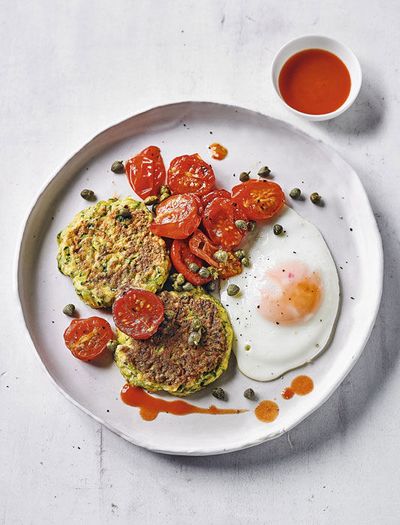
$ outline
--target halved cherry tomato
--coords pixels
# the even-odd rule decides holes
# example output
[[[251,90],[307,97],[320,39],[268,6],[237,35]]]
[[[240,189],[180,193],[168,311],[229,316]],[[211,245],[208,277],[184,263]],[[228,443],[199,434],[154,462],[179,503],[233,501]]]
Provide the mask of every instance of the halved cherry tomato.
[[[218,262],[213,258],[213,254],[218,250],[217,246],[213,245],[206,235],[200,230],[196,230],[192,236],[189,240],[189,247],[191,252],[206,262],[210,265],[216,267],[218,266]]]
[[[219,275],[222,279],[227,279],[236,275],[241,274],[243,269],[241,262],[237,259],[233,253],[228,252],[228,260],[224,263],[218,263],[218,268],[217,268]]]
[[[86,319],[81,318],[72,320],[69,326],[64,333],[64,340],[66,345],[75,357],[83,361],[88,361],[100,357],[106,350],[107,343],[115,338],[114,334],[108,322],[102,318],[94,316]]]
[[[194,195],[186,194],[180,195],[173,195],[160,203],[156,209],[156,216],[153,222],[150,226],[150,230],[155,234],[161,236],[176,239],[183,239],[189,237],[198,226],[201,220],[201,216],[199,208],[199,199]]]
[[[211,201],[205,208],[203,218],[203,224],[212,242],[228,250],[239,245],[243,238],[246,231],[240,229],[234,224],[237,217],[237,211],[231,199],[219,198]]]
[[[151,195],[157,195],[162,185],[165,184],[166,174],[164,163],[159,148],[155,146],[150,146],[127,161],[125,169],[130,185],[137,195],[144,199]]]
[[[234,187],[232,191],[232,198],[243,211],[246,215],[248,219],[255,220],[262,220],[271,218],[279,212],[285,203],[284,193],[279,185],[270,181],[250,180]]]
[[[228,260],[224,263],[218,262],[213,258],[213,254],[218,250],[218,246],[212,244],[206,235],[199,230],[197,230],[189,240],[189,247],[192,252],[200,258],[217,269],[220,277],[224,279],[240,274],[242,271],[242,266],[239,260],[230,252],[228,252]]]
[[[172,262],[176,270],[184,276],[187,281],[196,286],[204,285],[212,280],[211,276],[207,278],[201,277],[198,273],[194,272],[189,269],[189,264],[194,263],[201,267],[203,266],[203,262],[190,251],[189,245],[187,240],[174,240],[170,252]]]
[[[223,189],[216,189],[218,190],[214,190],[209,193],[208,193],[202,197],[202,202],[204,206],[205,206],[215,199],[218,198],[231,198],[231,195],[227,190]]]
[[[164,318],[164,305],[160,298],[154,293],[141,289],[130,289],[121,296],[114,302],[112,311],[115,324],[121,331],[132,338],[141,340],[150,338],[157,330]]]
[[[194,193],[200,196],[204,195],[214,189],[215,185],[215,176],[212,167],[204,161],[201,158],[197,153],[192,155],[183,155],[172,160],[168,172],[168,184],[173,194]]]

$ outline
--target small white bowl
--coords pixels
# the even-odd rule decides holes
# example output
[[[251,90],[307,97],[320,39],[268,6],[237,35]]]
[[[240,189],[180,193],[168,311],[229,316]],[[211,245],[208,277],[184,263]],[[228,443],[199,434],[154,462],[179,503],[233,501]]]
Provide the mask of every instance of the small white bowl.
[[[286,107],[295,114],[311,121],[319,121],[328,120],[338,116],[348,109],[352,105],[359,93],[362,82],[362,74],[360,65],[358,60],[354,53],[346,46],[335,40],[327,37],[314,35],[307,35],[295,39],[289,42],[280,49],[276,55],[272,63],[272,81],[276,92]],[[328,51],[339,57],[345,64],[349,72],[351,79],[351,87],[349,95],[345,102],[336,110],[332,112],[324,114],[312,114],[304,113],[293,108],[286,103],[281,95],[279,88],[279,75],[282,68],[285,63],[290,57],[296,53],[306,49],[314,49],[316,48]]]

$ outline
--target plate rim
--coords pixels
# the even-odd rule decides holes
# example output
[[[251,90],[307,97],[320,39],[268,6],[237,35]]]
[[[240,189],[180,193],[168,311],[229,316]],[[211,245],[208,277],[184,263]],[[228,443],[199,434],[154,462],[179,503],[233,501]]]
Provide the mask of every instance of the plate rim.
[[[13,262],[13,292],[17,305],[17,320],[22,321],[23,331],[41,366],[57,390],[70,402],[96,421],[101,424],[120,437],[133,444],[151,451],[168,455],[199,456],[218,455],[246,449],[277,438],[293,429],[317,410],[331,397],[353,368],[358,361],[369,339],[375,324],[382,298],[384,269],[384,258],[382,240],[369,198],[360,178],[355,170],[334,148],[323,141],[312,136],[290,123],[254,109],[233,104],[202,100],[184,100],[151,106],[147,106],[124,119],[115,123],[95,134],[77,150],[67,158],[57,170],[44,183],[32,200],[27,212],[19,228]],[[300,418],[278,431],[248,442],[244,442],[238,446],[214,448],[188,448],[184,450],[162,449],[152,446],[123,432],[93,413],[75,399],[59,385],[44,363],[31,337],[25,316],[22,298],[22,285],[20,279],[21,256],[27,230],[37,205],[39,201],[53,180],[58,177],[67,165],[80,155],[82,151],[105,134],[133,119],[158,110],[192,104],[197,105],[211,105],[249,112],[262,117],[266,117],[279,125],[283,125],[292,131],[311,141],[316,142],[347,166],[357,178],[371,218],[371,235],[377,248],[376,257],[379,281],[375,290],[374,306],[367,330],[364,331],[364,335],[343,375],[335,380],[332,386],[318,401],[315,405],[308,409]]]

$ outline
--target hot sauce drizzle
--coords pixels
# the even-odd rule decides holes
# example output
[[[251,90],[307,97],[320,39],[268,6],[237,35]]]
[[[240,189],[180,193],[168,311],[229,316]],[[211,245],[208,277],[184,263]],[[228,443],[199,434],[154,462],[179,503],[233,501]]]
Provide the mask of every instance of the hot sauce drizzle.
[[[335,111],[345,102],[349,95],[351,87],[351,80],[349,72],[345,64],[334,54],[322,49],[306,49],[295,54],[289,58],[283,66],[279,75],[279,89],[282,97],[288,105],[297,110],[309,114],[325,114]]]
[[[278,417],[279,413],[279,409],[278,404],[271,400],[264,400],[259,403],[254,412],[256,416],[260,421],[268,423],[272,422]]]
[[[244,409],[219,409],[213,405],[208,408],[198,407],[182,400],[168,401],[151,396],[141,388],[125,384],[121,391],[121,398],[124,403],[130,406],[134,406],[140,408],[140,414],[143,419],[147,421],[154,420],[160,412],[168,413],[181,416],[196,413],[217,415],[226,414],[236,414],[248,411]]]
[[[301,375],[294,378],[290,386],[290,387],[285,387],[281,394],[284,399],[288,400],[292,398],[296,394],[302,396],[309,394],[313,390],[314,386],[313,381],[309,376]]]
[[[222,160],[227,156],[228,152],[228,151],[225,147],[218,143],[212,143],[209,147],[209,148],[211,152],[211,157],[216,160]]]

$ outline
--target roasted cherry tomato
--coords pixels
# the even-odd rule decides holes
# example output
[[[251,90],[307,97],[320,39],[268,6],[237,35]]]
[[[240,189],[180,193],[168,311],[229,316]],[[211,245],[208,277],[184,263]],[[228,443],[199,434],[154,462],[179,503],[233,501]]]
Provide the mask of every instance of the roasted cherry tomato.
[[[168,184],[173,194],[194,193],[200,196],[207,194],[215,188],[215,176],[212,167],[204,161],[201,158],[197,153],[192,155],[183,155],[172,160],[168,172]]]
[[[199,230],[197,230],[189,240],[189,247],[192,252],[200,258],[216,268],[221,278],[226,279],[242,272],[242,266],[239,260],[230,252],[228,252],[228,260],[224,263],[218,262],[213,258],[213,254],[218,250],[218,246],[212,244],[206,235]]]
[[[154,293],[141,289],[131,289],[115,300],[112,311],[115,324],[122,332],[134,339],[149,339],[157,330],[164,318],[164,305],[160,298]]]
[[[127,161],[125,169],[130,185],[137,195],[144,199],[151,195],[157,195],[162,185],[165,184],[166,172],[163,160],[159,148],[155,146],[150,146]]]
[[[243,211],[249,220],[262,220],[271,218],[279,212],[285,203],[284,193],[279,185],[270,181],[250,180],[234,187],[232,191],[232,198]]]
[[[233,253],[228,252],[228,260],[224,263],[219,263],[217,268],[219,275],[222,279],[227,279],[241,273],[243,268],[241,262],[237,259]]]
[[[201,220],[201,216],[199,208],[199,199],[194,195],[186,194],[180,195],[173,195],[160,203],[156,209],[156,216],[150,227],[151,231],[157,235],[177,239],[183,239],[189,237],[198,226]]]
[[[202,197],[202,202],[204,206],[204,207],[212,201],[217,198],[231,198],[231,194],[226,190],[224,189],[216,189],[218,190],[214,190],[209,193],[208,193]]]
[[[174,240],[170,252],[172,262],[176,270],[184,276],[187,281],[196,286],[204,285],[212,280],[211,276],[207,278],[201,277],[198,273],[194,272],[189,269],[189,263],[195,263],[200,269],[203,265],[203,262],[191,252],[187,240]]]
[[[213,245],[206,235],[200,230],[196,230],[192,236],[189,240],[189,247],[191,252],[206,262],[210,265],[216,267],[218,266],[218,262],[213,258],[213,254],[218,250],[218,246]]]
[[[203,218],[203,224],[212,242],[228,250],[239,245],[243,238],[245,233],[246,232],[235,225],[235,221],[238,217],[238,212],[231,199],[219,198],[211,201],[205,208]]]
[[[64,333],[64,340],[66,345],[74,356],[83,361],[89,361],[99,357],[105,352],[107,343],[115,338],[114,334],[108,322],[102,318],[94,316],[86,319],[76,319],[72,320],[69,326]]]

